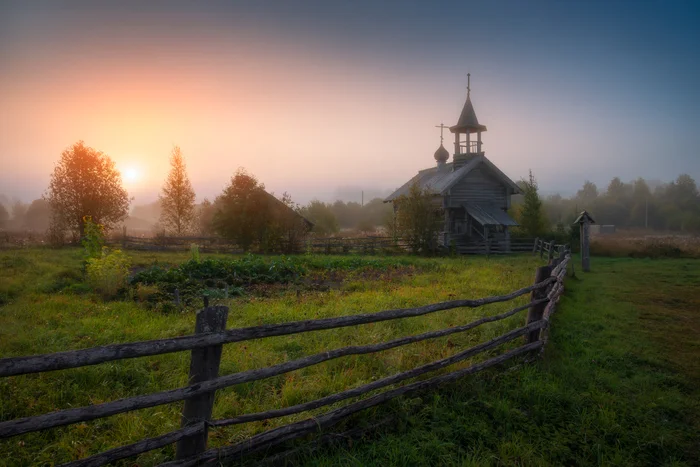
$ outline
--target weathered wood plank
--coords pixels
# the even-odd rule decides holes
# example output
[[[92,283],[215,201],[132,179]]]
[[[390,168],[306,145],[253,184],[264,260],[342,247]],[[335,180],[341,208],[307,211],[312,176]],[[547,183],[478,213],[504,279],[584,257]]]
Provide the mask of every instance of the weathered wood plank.
[[[213,427],[220,427],[280,417],[302,412],[329,405],[349,398],[354,397],[430,372],[443,368],[503,344],[534,330],[544,327],[546,323],[542,320],[511,331],[489,341],[477,345],[446,358],[415,368],[411,370],[380,379],[370,383],[315,400],[280,409],[275,409],[262,412],[246,414],[227,419],[214,420],[209,425]]]
[[[540,302],[536,305],[531,306],[528,312],[527,319],[528,324],[541,320],[544,310],[545,304]],[[545,279],[550,277],[552,269],[548,266],[539,267],[536,271],[535,283],[538,283]],[[531,292],[531,302],[539,301],[547,296],[547,290],[543,288],[536,289]],[[539,340],[540,333],[539,329],[533,331],[526,336],[526,342],[531,343]]]
[[[527,344],[490,359],[463,369],[422,381],[417,382],[378,394],[369,398],[350,404],[322,415],[266,431],[239,443],[221,448],[209,450],[201,454],[188,459],[160,464],[164,467],[182,467],[199,465],[203,462],[227,460],[263,446],[269,447],[291,439],[301,437],[333,425],[347,417],[362,410],[378,405],[405,394],[436,387],[440,385],[453,382],[466,375],[473,374],[506,361],[512,358],[537,349],[544,344],[539,341]]]
[[[493,303],[508,301],[530,292],[538,288],[545,287],[556,279],[550,278],[541,283],[526,287],[505,295],[476,299],[454,300],[413,308],[385,310],[380,312],[266,325],[228,330],[223,332],[193,335],[139,342],[113,345],[41,355],[0,359],[0,377],[64,369],[98,364],[103,362],[161,354],[267,337],[286,335],[365,324],[401,318],[420,316],[440,311],[463,307],[477,307]]]
[[[191,385],[218,378],[223,345],[192,349],[188,384]],[[190,425],[197,425],[210,420],[215,398],[215,392],[209,392],[187,399],[184,404],[181,423],[183,428]],[[195,329],[195,333],[207,333],[225,330],[228,313],[228,307],[219,306],[204,308],[197,313]],[[206,451],[208,430],[205,423],[205,429],[200,432],[182,438],[178,441],[176,458],[181,459]]]
[[[59,467],[96,467],[108,464],[112,462],[166,446],[175,442],[186,436],[190,436],[195,434],[204,430],[205,426],[202,422],[201,424],[189,426],[157,437],[144,439],[136,443],[116,448],[82,459],[63,464]]]
[[[344,356],[365,354],[381,351],[440,336],[446,331],[451,332],[453,328],[441,331],[435,331],[397,339],[383,343],[359,346],[351,346],[324,352],[264,368],[249,370],[228,375],[186,387],[123,399],[96,405],[63,410],[41,415],[23,418],[0,423],[0,439],[30,432],[85,421],[149,407],[170,403],[189,398],[234,385],[266,378],[311,366],[326,361]],[[463,326],[462,331],[487,323],[504,319],[521,310],[527,308],[530,304],[505,313],[489,317],[485,317]]]

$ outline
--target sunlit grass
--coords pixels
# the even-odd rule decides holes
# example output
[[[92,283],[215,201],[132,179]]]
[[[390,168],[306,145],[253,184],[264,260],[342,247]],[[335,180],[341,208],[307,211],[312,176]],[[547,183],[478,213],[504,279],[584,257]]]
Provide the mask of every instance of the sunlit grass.
[[[4,357],[59,351],[188,334],[194,330],[194,312],[160,314],[128,299],[106,302],[78,286],[83,265],[80,250],[33,250],[0,252],[3,306],[0,310],[0,351]],[[473,298],[506,293],[531,283],[539,259],[524,257],[492,258],[397,259],[412,267],[411,273],[369,281],[357,276],[328,291],[280,290],[268,297],[249,295],[225,301],[229,308],[228,328],[380,311],[384,309],[416,306],[457,298]],[[218,418],[287,406],[321,397],[432,361],[524,323],[523,313],[502,322],[486,325],[470,332],[365,356],[346,357],[284,375],[236,386],[218,392],[213,417]],[[184,386],[188,377],[189,352],[179,353],[107,363],[90,367],[0,379],[0,419],[6,420]],[[221,375],[265,366],[343,346],[377,342],[468,322],[478,317],[504,311],[527,301],[525,296],[516,301],[477,309],[452,310],[427,316],[292,336],[283,336],[225,345],[221,366]],[[59,463],[171,431],[180,426],[180,403],[162,406],[0,441],[0,459],[12,459],[14,466]],[[307,417],[306,413],[211,431],[211,446],[226,445],[279,424]],[[189,259],[189,253],[131,254],[133,265],[178,264]],[[138,465],[152,465],[172,457],[172,447],[139,456]],[[329,257],[309,257],[307,261],[320,268],[329,261]]]

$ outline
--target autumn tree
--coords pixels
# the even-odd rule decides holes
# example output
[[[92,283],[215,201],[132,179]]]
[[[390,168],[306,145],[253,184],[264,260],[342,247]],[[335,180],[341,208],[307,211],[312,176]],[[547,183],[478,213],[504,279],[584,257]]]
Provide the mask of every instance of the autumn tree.
[[[61,158],[55,166],[45,198],[48,202],[53,214],[51,222],[55,229],[67,229],[79,232],[82,237],[84,233],[83,217],[90,216],[97,223],[102,225],[108,230],[127,216],[130,199],[127,192],[122,186],[121,175],[110,158],[102,152],[86,146],[82,140],[62,152]]]
[[[171,168],[159,197],[162,209],[160,217],[160,223],[167,230],[172,231],[178,235],[181,235],[193,227],[196,214],[195,205],[195,194],[186,172],[186,166],[180,148],[176,145],[172,151],[170,162]]]

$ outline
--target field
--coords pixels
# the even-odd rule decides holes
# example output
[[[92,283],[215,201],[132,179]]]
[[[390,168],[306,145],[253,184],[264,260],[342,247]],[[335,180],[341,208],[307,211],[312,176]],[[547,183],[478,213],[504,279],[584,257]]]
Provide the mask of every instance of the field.
[[[393,423],[352,444],[345,442],[287,459],[294,464],[323,465],[494,465],[695,465],[700,456],[694,437],[700,428],[699,385],[700,300],[696,290],[700,277],[700,264],[693,260],[593,259],[594,272],[569,279],[543,360],[508,371],[489,372],[435,392],[397,401],[366,413],[352,421],[360,425],[392,415]],[[454,298],[472,298],[500,294],[530,284],[540,260],[528,255],[502,258],[314,257],[298,259],[308,272],[290,284],[256,284],[234,298],[211,298],[230,305],[228,328],[421,305]],[[82,285],[82,257],[79,249],[31,249],[0,252],[0,353],[3,357],[49,352],[192,333],[196,299],[180,310],[154,305],[135,292],[118,300],[105,301]],[[454,353],[524,322],[523,314],[469,332],[367,356],[350,357],[218,392],[214,418],[291,405],[313,399]],[[4,420],[182,386],[186,382],[189,354],[180,353],[0,380],[0,419]],[[0,441],[0,465],[51,465],[177,429],[181,404],[173,404]],[[344,345],[368,343],[450,326],[511,308],[513,302],[469,310],[454,310],[421,317],[336,330],[225,345],[221,374],[258,367]],[[270,427],[309,416],[302,414],[274,420],[212,431],[210,439],[213,446],[228,444]],[[148,254],[132,254],[135,270],[186,262],[188,253]],[[147,467],[172,458],[173,448],[141,455],[136,464]]]

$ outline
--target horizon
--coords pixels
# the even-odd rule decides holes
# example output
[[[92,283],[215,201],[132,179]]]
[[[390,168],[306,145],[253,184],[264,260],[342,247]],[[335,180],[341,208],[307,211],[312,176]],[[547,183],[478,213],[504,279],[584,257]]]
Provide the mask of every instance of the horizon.
[[[589,179],[604,189],[611,178],[671,181],[683,172],[700,179],[699,135],[700,95],[695,84],[700,78],[700,31],[696,28],[698,9],[689,4],[652,2],[635,5],[601,2],[574,4],[502,2],[499,6],[443,2],[433,5],[411,4],[402,10],[369,2],[327,4],[320,2],[191,5],[183,2],[141,4],[137,2],[95,6],[87,2],[9,2],[0,6],[1,99],[5,104],[2,118],[0,194],[27,202],[42,196],[59,153],[78,140],[110,156],[122,173],[125,187],[134,198],[131,207],[155,201],[167,173],[172,145],[181,146],[198,202],[218,195],[238,167],[244,167],[277,195],[287,192],[301,205],[313,199],[360,201],[360,191],[388,194],[422,169],[434,166],[433,153],[440,143],[439,123],[455,124],[466,97],[466,73],[472,73],[471,94],[479,121],[490,129],[484,135],[485,155],[516,182],[532,170],[543,194],[572,195]]]

